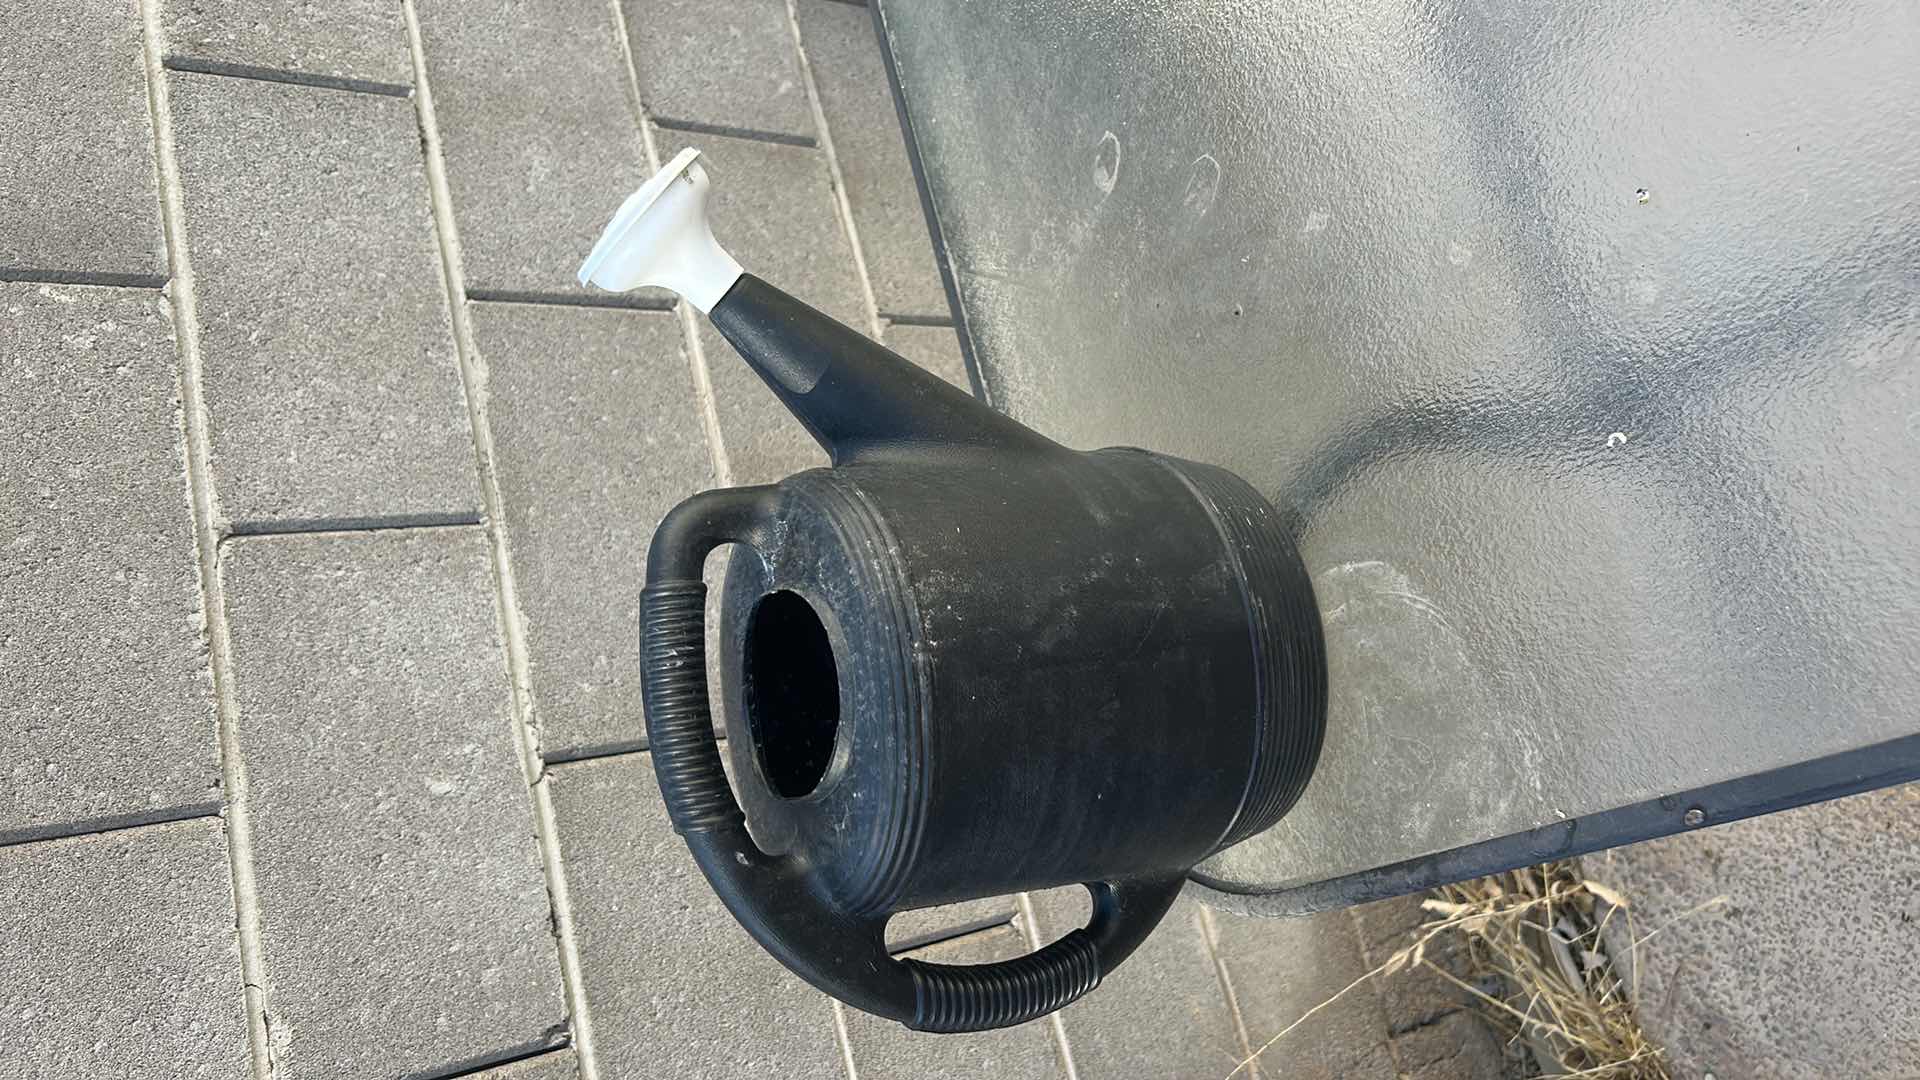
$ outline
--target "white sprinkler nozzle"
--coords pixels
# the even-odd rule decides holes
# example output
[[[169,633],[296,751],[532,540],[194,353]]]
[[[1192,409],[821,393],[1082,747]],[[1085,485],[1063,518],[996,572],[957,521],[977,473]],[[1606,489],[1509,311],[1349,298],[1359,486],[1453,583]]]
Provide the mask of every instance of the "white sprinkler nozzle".
[[[695,147],[684,148],[662,169],[625,200],[592,249],[578,272],[578,281],[610,291],[626,291],[646,286],[665,287],[681,296],[705,314],[713,308],[743,273],[741,266],[716,243],[705,213],[710,181]]]

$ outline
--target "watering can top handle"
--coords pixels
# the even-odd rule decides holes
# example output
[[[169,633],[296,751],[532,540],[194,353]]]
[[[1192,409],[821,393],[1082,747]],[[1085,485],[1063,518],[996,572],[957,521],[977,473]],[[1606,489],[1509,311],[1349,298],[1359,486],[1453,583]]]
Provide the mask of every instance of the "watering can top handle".
[[[705,655],[705,588],[701,572],[707,554],[724,543],[755,544],[769,525],[776,488],[765,486],[711,491],[690,497],[667,516],[654,536],[642,606],[645,713],[657,780],[671,819],[724,904],[765,949],[814,986],[865,1011],[897,1020],[916,1030],[950,1032],[976,1031],[1022,1023],[1061,1008],[1091,990],[1146,937],[1178,895],[1185,873],[1173,871],[1149,880],[1091,883],[1093,920],[1033,954],[1011,960],[979,965],[944,965],[890,957],[884,941],[885,915],[858,917],[828,906],[799,858],[767,855],[752,842],[727,779],[711,724]]]

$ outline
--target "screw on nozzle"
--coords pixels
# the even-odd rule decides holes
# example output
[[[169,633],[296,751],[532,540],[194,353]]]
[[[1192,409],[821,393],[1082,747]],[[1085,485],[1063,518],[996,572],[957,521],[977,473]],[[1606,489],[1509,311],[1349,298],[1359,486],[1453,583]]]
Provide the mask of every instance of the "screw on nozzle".
[[[663,168],[623,202],[578,271],[578,281],[611,291],[624,291],[647,286],[665,287],[685,298],[703,313],[709,313],[742,274],[742,267],[714,240],[706,212],[710,181],[696,148],[684,148]]]

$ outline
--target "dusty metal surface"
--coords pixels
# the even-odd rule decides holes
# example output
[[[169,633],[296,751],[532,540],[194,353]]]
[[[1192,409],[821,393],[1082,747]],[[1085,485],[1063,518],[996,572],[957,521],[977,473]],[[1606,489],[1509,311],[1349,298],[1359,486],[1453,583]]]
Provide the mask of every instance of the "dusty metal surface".
[[[1332,704],[1322,769],[1291,816],[1205,866],[1209,902],[1272,913],[1415,887],[1423,880],[1688,827],[1689,799],[1713,806],[1705,821],[1913,775],[1920,758],[1920,182],[1920,10],[1898,0],[1828,5],[1553,5],[1069,2],[983,5],[884,1],[877,12],[979,374],[993,403],[1070,446],[1135,443],[1234,468],[1295,514],[1328,633]]]

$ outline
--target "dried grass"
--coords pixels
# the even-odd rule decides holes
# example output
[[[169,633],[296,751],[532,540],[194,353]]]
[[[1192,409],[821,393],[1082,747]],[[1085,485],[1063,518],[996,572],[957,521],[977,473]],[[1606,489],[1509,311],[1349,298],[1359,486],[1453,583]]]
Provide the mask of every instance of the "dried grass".
[[[1583,878],[1575,862],[1554,862],[1434,890],[1421,906],[1431,915],[1409,945],[1276,1034],[1228,1075],[1230,1080],[1307,1019],[1369,979],[1425,968],[1471,997],[1494,1027],[1529,1050],[1541,1077],[1607,1080],[1671,1080],[1662,1049],[1646,1038],[1634,1015],[1627,988],[1637,979],[1638,947],[1676,922],[1727,902],[1720,896],[1641,936],[1627,900],[1601,883]],[[1449,943],[1464,950],[1467,981],[1426,956]],[[1604,932],[1613,920],[1624,920],[1627,957],[1610,957]]]

